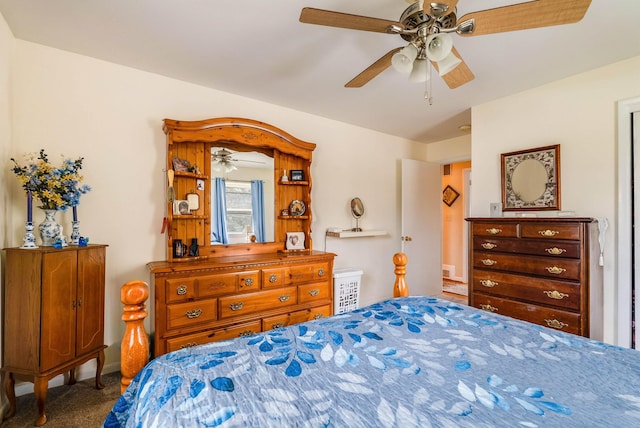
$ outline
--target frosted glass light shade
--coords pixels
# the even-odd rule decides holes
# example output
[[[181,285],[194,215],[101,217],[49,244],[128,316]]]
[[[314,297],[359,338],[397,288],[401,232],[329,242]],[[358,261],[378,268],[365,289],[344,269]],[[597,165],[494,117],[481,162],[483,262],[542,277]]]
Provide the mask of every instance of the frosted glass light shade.
[[[426,42],[426,54],[429,59],[436,62],[440,61],[444,59],[451,53],[453,46],[453,41],[450,35],[446,33],[436,33],[428,36]]]
[[[414,45],[410,44],[394,54],[391,61],[393,67],[399,72],[405,74],[411,73],[413,67],[413,63],[418,53],[417,49]]]
[[[451,52],[447,57],[442,60],[437,62],[439,75],[442,76],[446,74],[458,66],[462,62],[461,59],[456,56]]]
[[[418,83],[426,81],[427,77],[427,68],[429,65],[428,60],[424,59],[419,59],[414,61],[412,70],[409,76],[409,81],[411,82]]]

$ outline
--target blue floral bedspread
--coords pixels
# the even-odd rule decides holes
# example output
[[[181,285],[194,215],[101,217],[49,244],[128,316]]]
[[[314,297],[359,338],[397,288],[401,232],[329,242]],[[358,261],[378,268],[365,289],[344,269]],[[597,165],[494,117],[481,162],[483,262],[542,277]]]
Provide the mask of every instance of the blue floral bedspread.
[[[640,352],[609,345],[434,298],[409,297],[389,300],[344,314],[225,342],[217,342],[163,355],[149,363],[136,377],[107,417],[103,427],[236,427],[582,427],[640,427]]]

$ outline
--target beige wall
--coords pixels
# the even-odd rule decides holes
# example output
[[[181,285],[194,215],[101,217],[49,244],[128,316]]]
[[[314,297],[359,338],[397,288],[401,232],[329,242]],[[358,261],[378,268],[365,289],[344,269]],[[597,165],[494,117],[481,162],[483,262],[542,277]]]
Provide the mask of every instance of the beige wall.
[[[640,56],[478,106],[472,108],[473,128],[472,134],[473,186],[471,197],[471,216],[489,216],[489,202],[501,202],[499,153],[554,144],[561,144],[561,209],[575,211],[576,215],[608,218],[609,226],[606,235],[604,277],[604,340],[614,344],[616,335],[616,314],[617,288],[615,272],[616,266],[616,214],[617,191],[616,102],[640,95]]]
[[[9,142],[3,141],[3,149],[12,157],[44,148],[53,156],[84,157],[85,182],[93,187],[92,191],[82,197],[79,209],[80,231],[94,243],[108,243],[106,278],[106,308],[105,312],[107,355],[105,371],[118,370],[119,344],[123,329],[118,289],[124,282],[134,279],[148,280],[147,262],[164,259],[164,236],[159,233],[165,208],[165,139],[161,129],[163,118],[191,120],[225,116],[248,117],[277,126],[297,137],[317,144],[312,167],[313,178],[312,207],[314,211],[313,248],[337,253],[335,267],[355,267],[364,270],[361,304],[369,304],[391,296],[394,281],[392,255],[400,249],[398,167],[400,158],[425,159],[425,149],[421,144],[222,92],[15,39],[16,52],[9,68],[13,71],[11,112],[13,133]],[[7,231],[3,246],[21,245],[25,219],[24,195],[15,178],[10,177],[0,191],[10,210],[4,225]],[[324,238],[326,227],[350,227],[352,222],[347,203],[357,195],[364,201],[367,210],[360,223],[364,229],[382,229],[389,232],[387,236],[355,239]],[[60,216],[68,234],[70,230],[70,212]],[[91,376],[92,366],[83,366],[80,376]],[[34,221],[39,222],[40,214],[35,212]]]

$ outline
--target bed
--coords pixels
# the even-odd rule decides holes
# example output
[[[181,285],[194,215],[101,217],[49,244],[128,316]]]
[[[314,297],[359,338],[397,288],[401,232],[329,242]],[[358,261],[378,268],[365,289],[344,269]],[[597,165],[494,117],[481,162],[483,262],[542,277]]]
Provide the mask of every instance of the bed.
[[[543,427],[640,426],[640,352],[610,345],[432,297],[407,295],[403,266],[396,264],[395,297],[351,312],[224,342],[217,342],[173,352],[154,359],[139,371],[104,421],[104,427],[207,426],[326,427]],[[396,254],[395,261],[407,262]]]

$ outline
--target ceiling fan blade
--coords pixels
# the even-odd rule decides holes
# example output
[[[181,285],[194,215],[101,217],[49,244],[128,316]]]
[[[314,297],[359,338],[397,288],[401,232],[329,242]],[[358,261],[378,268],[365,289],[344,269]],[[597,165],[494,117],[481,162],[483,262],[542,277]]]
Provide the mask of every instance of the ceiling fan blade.
[[[361,87],[367,83],[386,69],[391,66],[391,59],[393,55],[397,52],[403,48],[401,47],[394,49],[390,51],[375,62],[366,69],[359,74],[346,84],[345,87]]]
[[[470,13],[458,19],[458,23],[473,19],[475,20],[475,28],[473,32],[468,34],[460,34],[464,36],[472,36],[528,29],[579,22],[582,19],[591,3],[591,0],[536,0],[528,2]]]
[[[299,21],[305,23],[350,29],[386,33],[390,33],[389,29],[392,25],[393,27],[403,29],[404,27],[400,22],[369,17],[338,12],[306,7],[302,9]]]
[[[424,12],[432,16],[439,17],[448,15],[454,11],[457,5],[458,0],[439,0],[435,2],[427,1],[425,0],[423,6]]]
[[[470,69],[464,61],[461,56],[459,52],[453,47],[452,52],[453,54],[462,60],[462,62],[452,70],[443,76],[441,76],[450,89],[454,89],[467,83],[473,80],[475,76],[473,74]],[[433,65],[437,72],[438,68],[437,63],[432,61]]]

